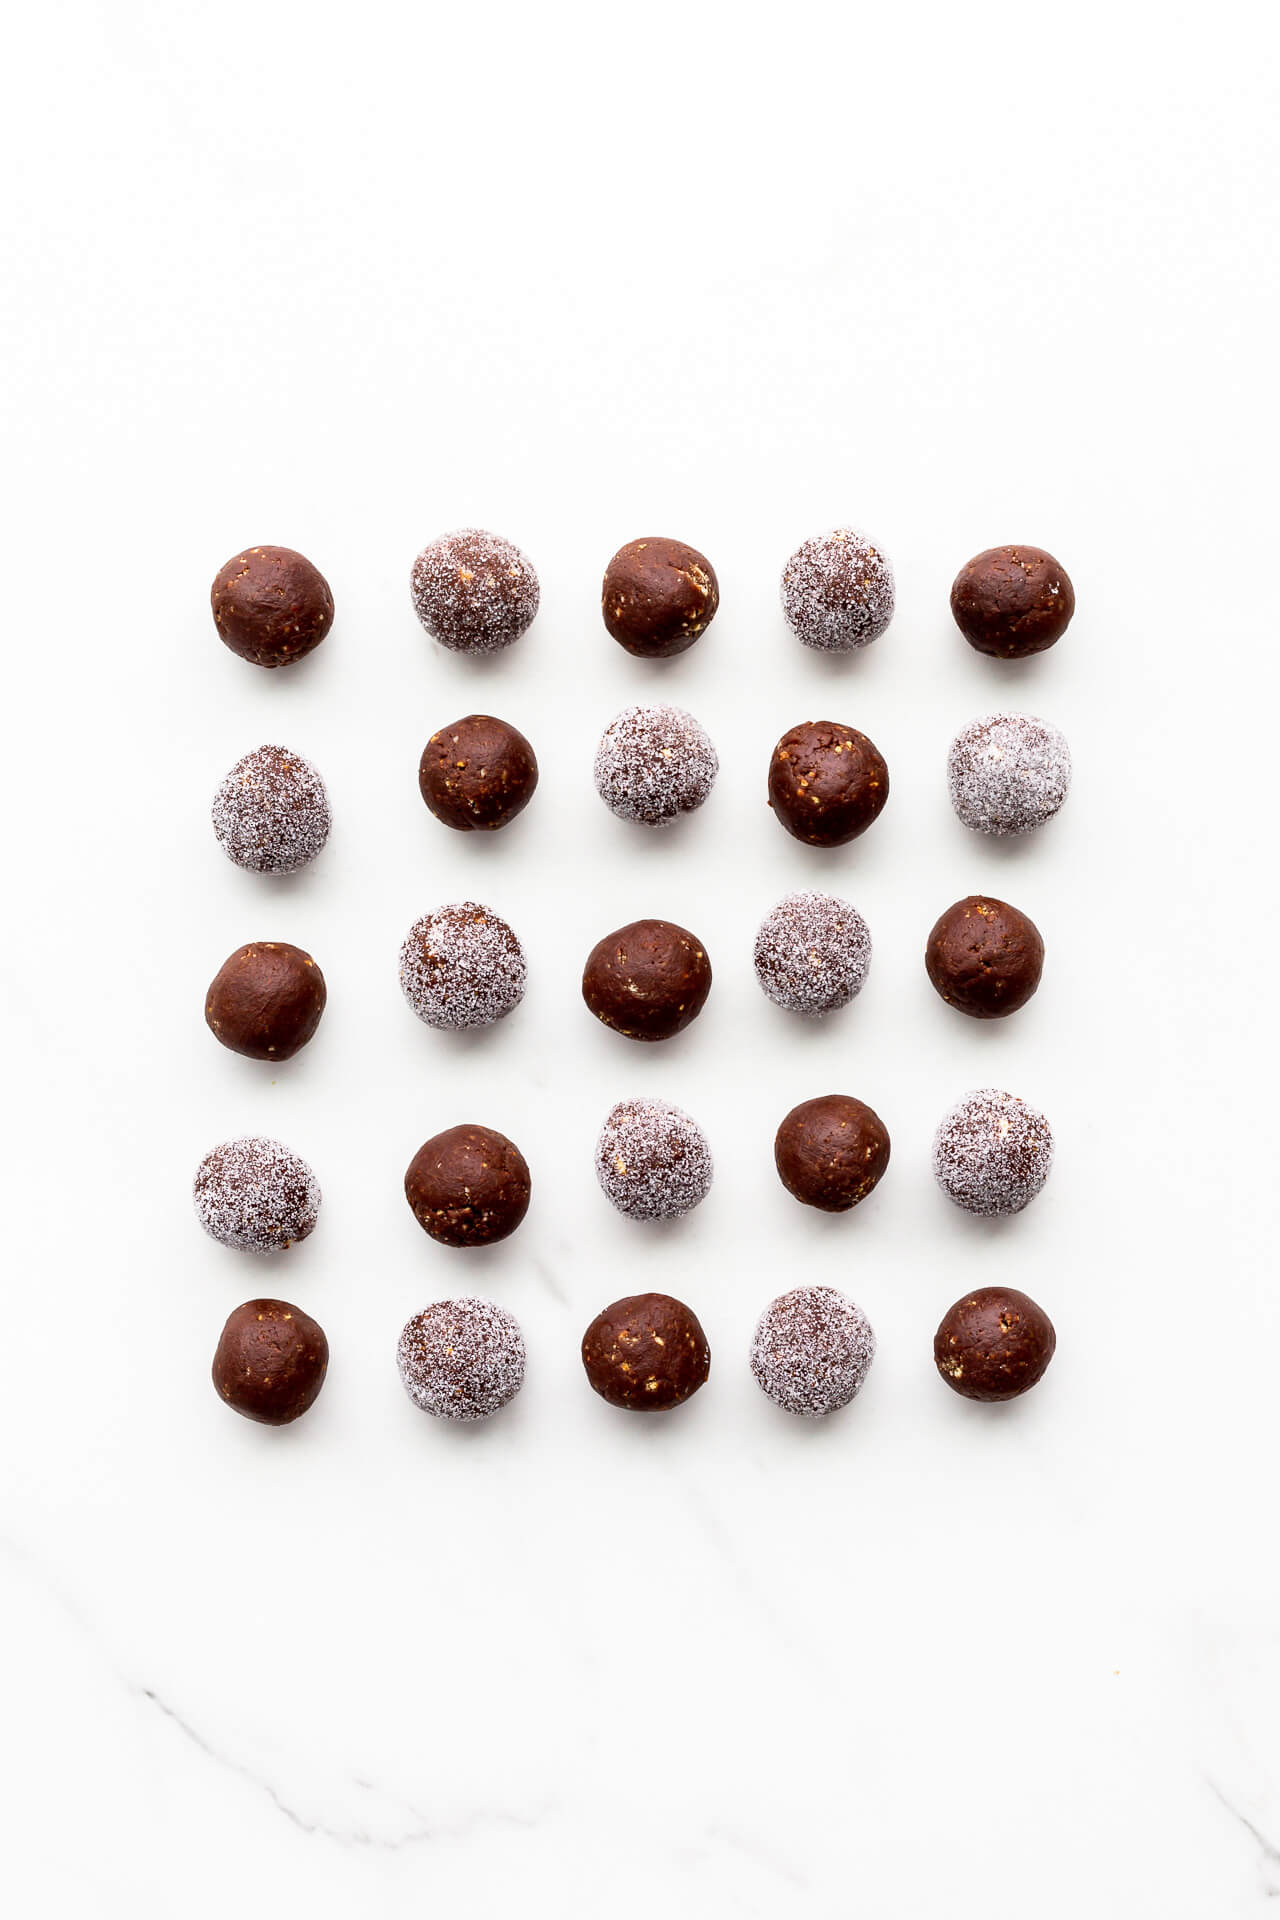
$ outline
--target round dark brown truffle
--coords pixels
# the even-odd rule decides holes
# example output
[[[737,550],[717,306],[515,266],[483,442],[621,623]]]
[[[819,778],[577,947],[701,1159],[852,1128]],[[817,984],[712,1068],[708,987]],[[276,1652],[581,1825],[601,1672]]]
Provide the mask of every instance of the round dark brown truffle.
[[[293,1151],[272,1138],[248,1136],[224,1141],[207,1153],[197,1168],[193,1184],[193,1198],[197,1216],[204,1230],[219,1243],[240,1252],[274,1254],[309,1236],[316,1224],[321,1198],[320,1188],[311,1167]]]
[[[531,743],[518,729],[503,720],[483,714],[470,714],[433,734],[422,754],[419,769],[419,787],[426,806],[444,825],[460,831],[494,831],[506,825],[527,807],[538,783],[538,765]]]
[[[1024,1293],[1012,1288],[995,1286],[978,1289],[955,1303],[944,1316],[934,1338],[934,1359],[940,1375],[953,1390],[964,1397],[985,1403],[1014,1399],[1037,1384],[1049,1366],[1056,1348],[1055,1328],[1044,1310]]]
[[[662,920],[641,920],[617,930],[597,943],[588,957],[582,980],[583,997],[590,1011],[605,1025],[631,1039],[660,1042],[687,1028],[703,1007],[711,987],[713,973],[706,951],[693,932]]]
[[[1027,657],[1051,648],[1068,628],[1076,603],[1070,578],[1054,557],[1038,547],[1011,545],[986,550],[969,561],[955,579],[951,592],[951,611],[962,633],[973,649],[993,657],[1011,659]]]
[[[707,1380],[710,1363],[709,1345],[695,1313],[682,1302],[664,1294],[651,1293],[619,1299],[596,1316],[582,1338],[582,1359],[591,1387],[613,1406],[632,1411],[657,1411],[672,1408],[687,1400]]]
[[[224,1046],[243,1056],[259,1060],[282,1061],[292,1058],[315,1034],[326,1003],[326,987],[322,972],[310,955],[289,943],[259,942],[243,946],[226,960],[207,990],[205,1014],[208,1027]]]
[[[290,664],[312,651],[327,636],[334,618],[334,599],[325,578],[304,556],[289,548],[269,545],[250,548],[229,559],[216,576],[210,593],[213,618],[222,641],[239,657],[264,669]]]
[[[875,1188],[890,1160],[890,1140],[886,1127],[872,1108],[852,1096],[833,1094],[812,1099],[793,1108],[779,1126],[775,1140],[775,1162],[782,1183],[797,1200],[829,1213],[851,1210]]]
[[[327,1338],[318,1323],[296,1306],[275,1299],[254,1299],[235,1309],[225,1323],[213,1360],[212,1382],[223,1401],[248,1419],[273,1426],[287,1425],[308,1411],[318,1396],[326,1376],[329,1354]]]
[[[266,744],[241,757],[227,773],[214,795],[211,814],[215,834],[226,856],[241,868],[258,873],[286,874],[298,871],[318,855],[327,842],[331,821],[327,792],[318,771],[300,755],[285,746]]]
[[[410,1163],[405,1176],[405,1195],[419,1225],[437,1242],[452,1247],[484,1246],[504,1239],[518,1227],[527,1212],[531,1190],[529,1167],[519,1150],[505,1135],[481,1125],[461,1124],[444,1131],[425,1142]]]
[[[799,724],[784,734],[773,751],[768,778],[769,803],[781,824],[796,838],[813,846],[834,847],[858,838],[877,819],[889,794],[889,775],[884,758],[867,735],[839,723],[820,721]]]
[[[1017,908],[990,896],[970,896],[955,903],[940,916],[928,938],[924,960],[930,981],[946,1004],[976,1019],[998,1019],[1024,1007],[1040,984],[1045,945],[1035,924]]]
[[[498,652],[522,637],[538,611],[540,592],[538,577],[530,560],[510,540],[479,529],[463,529],[439,537],[421,550],[412,566],[411,593],[418,619],[432,636],[450,650],[472,653]]]
[[[650,537],[630,542],[614,555],[606,570],[601,594],[604,623],[611,636],[633,656],[664,658],[681,654],[693,645],[716,614],[719,598],[718,582],[710,562],[700,552],[676,540]]]

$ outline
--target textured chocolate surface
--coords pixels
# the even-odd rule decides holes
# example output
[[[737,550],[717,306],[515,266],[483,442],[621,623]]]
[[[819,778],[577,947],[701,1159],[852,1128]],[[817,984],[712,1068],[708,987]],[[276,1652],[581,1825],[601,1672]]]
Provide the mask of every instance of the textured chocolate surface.
[[[670,1038],[688,1026],[704,1006],[712,983],[711,963],[699,939],[685,928],[659,920],[642,920],[621,928],[598,942],[587,959],[581,988],[587,1007],[603,1024],[632,1039],[653,1042]]]
[[[989,549],[972,558],[959,572],[951,591],[951,609],[962,634],[975,650],[997,658],[1014,659],[1034,655],[1054,645],[1068,627],[1075,608],[1074,590],[1066,571],[1054,557],[1036,546],[1012,545]]]
[[[940,1375],[956,1393],[976,1401],[993,1402],[1013,1399],[1039,1383],[1057,1348],[1055,1328],[1044,1310],[1023,1292],[1012,1288],[993,1286],[980,1289],[958,1300],[943,1317],[934,1339],[934,1360]]]
[[[606,628],[614,639],[633,655],[658,659],[678,655],[693,645],[713,619],[719,603],[719,589],[714,569],[704,555],[681,541],[648,536],[624,545],[609,562],[602,585],[602,612]]]
[[[807,1100],[792,1109],[779,1126],[775,1140],[775,1162],[781,1182],[798,1201],[826,1212],[842,1212],[852,1209],[874,1189],[886,1170],[890,1157],[890,1139],[884,1123],[871,1107],[849,1095],[831,1094]]]
[[[796,838],[808,844],[831,848],[859,837],[879,817],[889,794],[889,775],[883,756],[865,734],[836,722],[816,721],[798,724],[782,736],[774,750],[768,774],[769,803],[780,823]]]
[[[296,1420],[312,1406],[324,1383],[329,1357],[328,1340],[319,1324],[295,1305],[272,1298],[247,1301],[229,1315],[219,1340],[212,1365],[213,1384],[223,1401],[243,1416],[263,1424],[281,1426]]]
[[[333,597],[326,581],[310,561],[290,548],[269,545],[248,548],[225,563],[215,578],[211,591],[212,614],[219,634],[226,645],[241,658],[260,667],[273,668],[299,660],[320,644],[331,628],[334,615]]]
[[[666,1410],[684,1402],[707,1380],[710,1363],[709,1345],[695,1313],[682,1302],[662,1293],[650,1293],[619,1299],[596,1316],[587,1329],[582,1342],[582,1359],[591,1387],[611,1404],[622,1409],[647,1412]]]
[[[502,828],[526,808],[539,782],[537,760],[529,740],[510,723],[489,715],[471,714],[433,733],[420,759],[419,786],[424,803],[438,820],[457,831],[493,831]]]
[[[1033,921],[1018,909],[992,896],[969,896],[948,908],[933,926],[926,945],[925,964],[930,981],[947,1004],[972,1017],[986,1020],[1002,1018],[1025,1006],[1040,985],[1045,945]]]
[[[421,1228],[439,1243],[453,1247],[483,1246],[502,1240],[515,1231],[527,1213],[531,1191],[529,1167],[519,1149],[504,1134],[477,1124],[459,1124],[432,1137],[417,1151],[405,1174],[405,1196]]]
[[[205,1017],[210,1030],[225,1047],[248,1058],[278,1062],[290,1059],[315,1035],[327,1000],[324,976],[313,958],[301,949],[285,942],[257,942],[241,947],[225,961],[206,992]]]

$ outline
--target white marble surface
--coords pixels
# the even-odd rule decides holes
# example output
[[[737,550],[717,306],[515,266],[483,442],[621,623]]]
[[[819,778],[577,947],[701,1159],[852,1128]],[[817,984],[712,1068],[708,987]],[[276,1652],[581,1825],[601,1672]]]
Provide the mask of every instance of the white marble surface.
[[[498,6],[496,16],[231,4],[207,16],[72,3],[19,23],[7,193],[6,672],[6,1293],[0,1577],[5,1875],[15,1915],[661,1913],[1235,1920],[1280,1894],[1274,1256],[1274,259],[1264,243],[1276,162],[1263,10],[1229,1],[1209,24],[1133,6],[864,14],[804,6],[756,31],[700,7],[612,16]],[[451,1289],[488,1290],[522,1318],[531,1354],[525,1393],[483,1430],[445,1432],[414,1412],[394,1377],[395,1337],[411,1310]],[[397,942],[417,912],[470,894],[506,912],[529,948],[527,1002],[492,1035],[451,1042],[412,1021],[394,979]],[[442,657],[415,626],[405,579],[426,536],[471,521],[510,532],[540,567],[544,610],[526,643],[490,667]],[[1073,741],[1076,790],[1052,829],[1012,848],[975,841],[950,816],[941,769],[952,731],[1002,703],[1046,713]],[[835,1280],[865,1305],[881,1345],[863,1398],[818,1429],[777,1414],[745,1369],[750,1327],[771,1293],[804,1279]],[[717,739],[724,771],[711,804],[667,839],[614,823],[589,786],[595,737],[619,706],[654,695],[688,704]],[[670,1048],[630,1048],[584,1014],[577,973],[598,934],[645,912],[694,925],[717,968],[707,1012]],[[873,833],[830,857],[790,842],[762,806],[765,759],[783,726],[820,711],[866,728],[890,760],[894,793]],[[399,1182],[421,1138],[460,1117],[497,1124],[526,1147],[537,1186],[527,1225],[500,1249],[453,1255],[418,1233]],[[986,1082],[1038,1099],[1059,1135],[1051,1183],[1026,1215],[992,1226],[961,1217],[932,1186],[928,1139],[951,1099]],[[277,888],[231,869],[211,839],[207,798],[226,765],[265,738],[305,751],[328,778],[337,824],[313,870]],[[197,1232],[187,1189],[200,1152],[239,1130],[276,1132],[312,1159],[325,1193],[314,1238],[270,1266],[231,1257]],[[689,1297],[713,1343],[710,1385],[670,1420],[615,1415],[585,1388],[576,1343],[605,1300],[650,1285]],[[776,576],[799,537],[848,516],[870,527],[897,562],[899,618],[869,655],[841,665],[801,654],[778,617]],[[816,882],[854,899],[876,942],[870,984],[847,1015],[801,1030],[762,1000],[749,967],[753,927],[783,890]],[[613,1215],[595,1187],[590,1147],[607,1106],[631,1090],[672,1096],[703,1121],[718,1158],[713,1195],[684,1226],[648,1232]],[[258,676],[217,646],[205,596],[219,562],[251,540],[294,543],[324,567],[340,607],[331,641],[296,672]],[[653,529],[693,539],[719,567],[724,606],[704,643],[667,669],[629,661],[598,627],[597,576],[617,543]],[[1080,611],[1062,647],[1017,669],[973,657],[949,626],[947,587],[968,554],[1008,537],[1051,545],[1075,575]],[[207,1383],[214,1340],[230,1307],[263,1289],[297,1300],[328,1328],[333,1366],[314,1413],[283,1433],[234,1420]],[[1027,1012],[988,1031],[933,997],[919,959],[937,911],[979,887],[1014,898],[1045,930],[1046,982]],[[432,823],[415,794],[415,759],[431,727],[478,706],[515,719],[542,758],[538,800],[512,831],[476,846]],[[216,1048],[200,1019],[204,984],[236,944],[278,936],[316,953],[331,1001],[315,1045],[275,1074]],[[957,1293],[991,1276],[1025,1283],[1057,1321],[1059,1356],[1040,1390],[1004,1410],[963,1404],[933,1374],[931,1330]],[[852,1218],[810,1218],[773,1178],[772,1129],[794,1101],[839,1086],[871,1100],[894,1136],[889,1176]]]

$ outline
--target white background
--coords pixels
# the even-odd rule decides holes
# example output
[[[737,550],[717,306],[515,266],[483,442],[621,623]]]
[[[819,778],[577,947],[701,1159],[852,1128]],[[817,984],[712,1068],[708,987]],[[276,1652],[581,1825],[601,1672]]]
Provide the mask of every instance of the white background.
[[[1280,1887],[1274,1261],[1275,110],[1269,8],[1249,6],[622,8],[81,4],[30,9],[7,37],[4,563],[7,1076],[2,1554],[5,1878],[17,1915],[244,1912],[992,1916],[1246,1916]],[[521,1317],[531,1351],[526,1391],[484,1429],[444,1431],[402,1395],[392,1356],[405,1317],[453,1290],[489,1291]],[[417,913],[470,895],[507,914],[528,947],[531,986],[517,1015],[478,1039],[433,1035],[402,1004],[395,954]],[[751,1326],[771,1294],[802,1281],[834,1281],[864,1304],[881,1344],[864,1396],[825,1426],[791,1421],[763,1400],[745,1366]],[[1075,790],[1043,835],[1003,847],[966,834],[948,810],[944,751],[963,721],[1004,704],[1052,718],[1074,747]],[[414,621],[407,572],[427,537],[469,523],[508,533],[539,568],[543,611],[524,643],[491,664],[445,656]],[[694,926],[716,966],[711,1002],[681,1041],[646,1050],[607,1033],[579,1003],[581,960],[605,930],[650,913]],[[723,774],[707,808],[666,837],[615,823],[591,790],[594,741],[618,707],[652,697],[687,704],[718,742]],[[197,1231],[188,1189],[200,1153],[237,1131],[277,1133],[312,1160],[325,1192],[316,1235],[270,1266],[225,1253]],[[434,1247],[403,1205],[401,1173],[422,1138],[462,1118],[500,1126],[531,1159],[535,1202],[517,1237],[472,1255]],[[928,1142],[946,1105],[983,1083],[1025,1093],[1050,1115],[1059,1157],[1044,1196],[1012,1222],[971,1221],[935,1191]],[[586,1389],[576,1345],[601,1304],[651,1286],[691,1300],[714,1349],[708,1388],[669,1420],[623,1417]],[[336,826],[312,870],[275,886],[228,865],[207,824],[211,789],[237,755],[267,739],[307,753],[328,780]],[[673,1097],[706,1127],[718,1160],[712,1196],[684,1225],[648,1231],[613,1214],[595,1186],[590,1150],[608,1105],[637,1090]],[[829,855],[798,846],[762,804],[772,742],[806,716],[861,726],[890,761],[891,803],[866,839]],[[763,1001],[749,959],[759,916],[797,884],[853,898],[875,939],[870,983],[845,1014],[804,1027]],[[800,538],[841,520],[866,526],[897,566],[898,618],[869,654],[837,663],[801,651],[777,609],[778,571]],[[296,670],[256,673],[217,644],[206,593],[223,559],[261,540],[300,547],[330,578],[339,611],[330,640]],[[314,1413],[280,1433],[233,1419],[207,1380],[224,1315],[261,1290],[295,1299],[327,1327],[333,1364]],[[331,1002],[315,1044],[276,1072],[219,1050],[202,1023],[203,988],[228,951],[255,937],[296,940],[320,959]],[[615,546],[645,532],[689,539],[718,567],[723,607],[704,641],[674,664],[633,662],[599,625],[599,575]],[[1056,652],[1006,667],[971,654],[949,623],[948,584],[973,551],[1008,539],[1048,545],[1073,573],[1079,612]],[[1047,937],[1045,984],[1026,1013],[989,1028],[935,998],[920,961],[936,913],[977,888],[1013,898]],[[416,758],[433,728],[478,706],[524,728],[543,769],[537,800],[511,831],[478,843],[438,827],[416,796]],[[1041,1389],[1007,1409],[969,1406],[936,1379],[930,1336],[953,1297],[994,1278],[1027,1287],[1057,1321],[1059,1354]],[[772,1172],[773,1128],[796,1100],[837,1088],[867,1098],[892,1130],[893,1165],[872,1200],[834,1221],[795,1206]]]

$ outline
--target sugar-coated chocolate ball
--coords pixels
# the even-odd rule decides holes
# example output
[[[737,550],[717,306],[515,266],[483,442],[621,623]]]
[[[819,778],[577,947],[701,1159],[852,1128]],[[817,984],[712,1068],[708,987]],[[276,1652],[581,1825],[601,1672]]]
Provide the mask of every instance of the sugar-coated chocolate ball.
[[[657,920],[642,920],[623,927],[598,942],[587,959],[581,987],[586,1005],[603,1024],[632,1039],[653,1042],[670,1038],[688,1026],[702,1009],[710,990],[713,975],[707,953],[695,934],[675,924]]]
[[[848,1405],[863,1386],[875,1354],[875,1335],[862,1309],[835,1288],[813,1284],[789,1291],[770,1302],[757,1325],[750,1349],[750,1366],[759,1386],[774,1403],[792,1414],[821,1418]]]
[[[504,1134],[477,1124],[463,1124],[449,1128],[426,1141],[410,1163],[405,1178],[405,1195],[418,1223],[437,1242],[452,1247],[486,1246],[504,1239],[518,1228],[528,1209],[532,1187],[529,1168],[519,1149]]]
[[[526,963],[520,942],[508,924],[485,905],[471,901],[451,903],[422,916],[409,930],[400,953],[400,981],[407,1002],[423,1022],[437,1029],[463,1029],[490,1026],[513,1011],[525,994]]]
[[[683,1403],[706,1382],[710,1365],[709,1345],[698,1318],[686,1304],[663,1293],[649,1293],[620,1299],[599,1313],[588,1327],[582,1341],[582,1361],[591,1387],[613,1406],[632,1411],[662,1411]]]
[[[1033,921],[1018,909],[991,896],[968,896],[949,907],[938,919],[928,937],[924,961],[930,981],[947,1004],[972,1017],[986,1020],[1002,1018],[1024,1007],[1040,985],[1045,945]]]
[[[620,1101],[609,1113],[596,1146],[596,1172],[604,1194],[619,1211],[637,1220],[675,1219],[687,1214],[706,1197],[713,1179],[712,1155],[704,1133],[694,1120],[681,1109],[665,1101],[641,1098]]]
[[[318,855],[326,843],[330,829],[330,809],[324,783],[315,768],[300,755],[283,746],[267,744],[245,755],[229,770],[213,797],[212,818],[215,834],[227,857],[242,868],[259,873],[286,874],[298,871]]]
[[[1057,1346],[1054,1326],[1042,1308],[1024,1293],[1011,1287],[992,1286],[979,1289],[956,1302],[943,1317],[934,1338],[934,1360],[941,1378],[960,1396],[981,1402],[999,1402],[1016,1398],[1037,1384],[1049,1366]]]
[[[327,1338],[318,1323],[298,1307],[273,1298],[247,1301],[229,1315],[219,1339],[212,1366],[212,1380],[221,1399],[244,1417],[273,1427],[289,1424],[307,1412],[317,1398],[325,1380],[329,1355]]]
[[[1054,557],[1036,546],[1011,545],[988,549],[971,559],[960,571],[951,590],[951,610],[962,633],[973,649],[996,658],[1015,659],[1037,654],[1053,646],[1069,626],[1075,607],[1074,589],[1066,571]]]
[[[494,831],[505,826],[526,808],[538,784],[538,764],[529,740],[511,724],[489,715],[471,714],[434,733],[423,752],[419,767],[419,787],[425,805],[440,822],[458,831]]]
[[[316,1176],[302,1157],[272,1138],[248,1136],[228,1140],[211,1149],[198,1165],[192,1189],[197,1216],[204,1230],[219,1243],[238,1251],[270,1255],[306,1238],[316,1225],[321,1196]]]
[[[227,562],[215,577],[211,591],[212,614],[220,637],[232,652],[250,663],[267,669],[289,664],[311,652],[327,636],[334,618],[334,602],[328,583],[310,561],[290,548],[266,545],[246,549]]]
[[[404,1388],[417,1407],[432,1416],[460,1422],[472,1422],[490,1417],[508,1404],[523,1385],[527,1351],[521,1329],[513,1315],[489,1299],[460,1297],[437,1302],[413,1316],[401,1331],[396,1360]]]
[[[512,644],[525,633],[538,611],[540,592],[538,577],[530,560],[509,540],[479,529],[463,529],[439,537],[420,551],[411,570],[411,593],[418,618],[430,634],[449,650],[471,653],[495,652]]]
[[[715,571],[704,555],[680,541],[650,536],[623,546],[608,563],[602,587],[602,609],[605,626],[613,638],[631,654],[658,659],[678,655],[692,646],[713,619],[720,599]]]
[[[327,1000],[324,976],[313,958],[303,950],[286,942],[257,942],[241,947],[226,960],[206,991],[205,1018],[213,1034],[227,1049],[250,1058],[278,1062],[292,1058],[315,1035]]]
[[[858,650],[881,636],[892,620],[895,603],[894,573],[886,556],[865,534],[850,528],[839,528],[805,541],[789,558],[781,578],[781,597],[784,614],[796,637],[805,645],[822,651],[842,653]]]
[[[871,942],[867,923],[852,905],[838,897],[804,890],[785,896],[762,921],[755,940],[754,961],[758,981],[768,998],[781,1008],[808,1016],[820,1016],[847,1005],[861,990],[870,964]]]
[[[798,1201],[827,1212],[847,1212],[868,1196],[882,1178],[890,1159],[890,1138],[883,1122],[871,1107],[850,1095],[830,1094],[805,1101],[791,1110],[782,1121],[775,1137],[775,1162],[781,1182]]]
[[[955,736],[948,756],[948,783],[953,808],[964,826],[999,837],[1033,832],[1053,817],[1063,805],[1071,782],[1071,755],[1065,738],[1058,728],[1032,715],[1000,712],[972,721]]]
[[[871,740],[856,729],[828,721],[800,723],[781,737],[772,755],[768,777],[769,803],[780,823],[798,840],[821,847],[834,847],[848,843],[866,831],[880,815],[889,794],[889,777],[886,762]]]
[[[998,1089],[982,1089],[965,1096],[944,1118],[935,1135],[933,1158],[935,1176],[946,1195],[968,1212],[986,1216],[1015,1214],[1025,1208],[1043,1187],[1051,1169],[1054,1150],[1053,1136],[1045,1116],[1019,1097]]]
[[[614,718],[601,737],[594,764],[595,788],[616,817],[650,827],[660,827],[701,806],[709,795],[718,771],[718,755],[708,735],[691,714],[671,705],[632,706]]]

